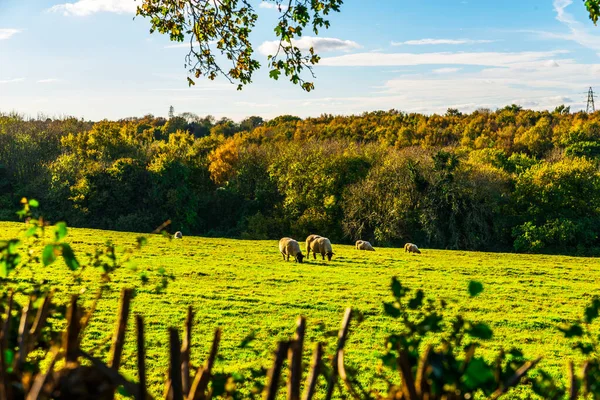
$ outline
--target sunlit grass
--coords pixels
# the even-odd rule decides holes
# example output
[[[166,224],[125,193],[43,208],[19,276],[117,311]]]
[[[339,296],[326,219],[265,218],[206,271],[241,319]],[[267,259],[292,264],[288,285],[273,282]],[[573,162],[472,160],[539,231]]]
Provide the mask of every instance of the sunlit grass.
[[[422,255],[407,254],[402,249],[376,248],[376,252],[360,252],[350,246],[334,245],[335,256],[331,262],[311,259],[303,264],[282,261],[276,241],[249,241],[192,237],[172,241],[154,235],[136,257],[137,273],[126,268],[116,273],[110,290],[103,295],[84,340],[84,347],[90,349],[100,345],[95,354],[106,354],[116,318],[120,287],[137,288],[132,310],[145,316],[147,334],[149,383],[153,394],[161,394],[167,367],[167,327],[174,326],[182,328],[188,304],[195,308],[192,361],[198,367],[207,354],[214,329],[221,326],[224,332],[217,369],[231,371],[241,368],[269,365],[277,341],[293,334],[296,316],[303,315],[308,319],[308,342],[326,341],[331,352],[334,340],[326,332],[337,330],[345,307],[351,306],[363,312],[365,321],[352,328],[346,356],[347,362],[364,373],[365,381],[374,375],[378,356],[383,350],[384,339],[394,328],[394,321],[383,315],[381,303],[389,298],[390,277],[397,276],[408,288],[423,288],[428,296],[448,299],[451,313],[460,312],[470,319],[488,322],[494,331],[494,338],[481,349],[488,356],[501,347],[519,347],[530,357],[544,356],[541,366],[555,376],[563,376],[567,360],[579,358],[556,327],[579,316],[592,296],[599,293],[600,263],[597,259],[583,258],[447,251],[424,249]],[[86,271],[83,284],[75,284],[65,266],[59,260],[55,265],[19,271],[17,281],[48,279],[55,284],[57,301],[66,302],[69,294],[85,290],[81,298],[89,305],[99,286],[98,271]],[[84,229],[70,229],[68,239],[80,258],[87,252],[109,240],[118,245],[133,246],[138,234]],[[135,341],[131,323],[122,372],[135,378]],[[156,293],[157,270],[163,267],[176,278],[163,293]],[[0,223],[0,239],[19,236],[22,224]],[[466,289],[471,279],[484,283],[484,292],[476,298],[470,299]],[[262,355],[238,346],[251,331],[256,331],[256,339],[251,346]],[[146,287],[141,284],[139,272],[148,269],[151,282]],[[307,362],[313,346],[308,346],[306,356]]]

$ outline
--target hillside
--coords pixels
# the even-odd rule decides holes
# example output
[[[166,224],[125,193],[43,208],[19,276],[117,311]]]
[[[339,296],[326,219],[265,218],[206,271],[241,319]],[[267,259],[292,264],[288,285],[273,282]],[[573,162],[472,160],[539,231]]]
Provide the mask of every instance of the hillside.
[[[149,232],[169,219],[174,229],[193,235],[261,239],[275,239],[285,235],[317,231],[336,241],[350,243],[361,237],[378,245],[403,245],[407,240],[428,248],[584,255],[600,255],[600,113],[570,113],[568,107],[558,107],[554,112],[526,110],[513,105],[495,111],[479,110],[467,115],[451,109],[444,115],[407,114],[395,110],[348,116],[324,115],[318,118],[278,117],[269,121],[253,116],[239,123],[186,113],[166,119],[149,116],[116,121],[85,122],[70,118],[55,120],[27,120],[17,115],[0,115],[0,220],[13,220],[21,197],[40,200],[42,213],[52,221],[64,220],[71,226],[128,231]]]
[[[365,314],[364,322],[352,328],[346,358],[348,364],[365,372],[363,379],[373,376],[378,356],[383,350],[384,337],[394,329],[393,321],[383,315],[381,302],[390,300],[389,285],[392,276],[396,276],[411,289],[423,288],[429,296],[451,300],[450,312],[460,311],[470,318],[490,323],[495,335],[482,350],[487,355],[501,343],[521,348],[528,357],[544,356],[541,366],[556,376],[564,376],[566,361],[576,355],[556,327],[577,317],[598,289],[596,283],[600,277],[600,263],[597,259],[436,250],[424,249],[422,255],[410,255],[397,248],[377,248],[375,252],[360,252],[349,246],[334,244],[335,256],[331,263],[318,260],[300,264],[282,261],[275,241],[234,240],[184,236],[182,241],[171,241],[155,235],[135,258],[138,271],[148,271],[152,281],[161,267],[176,277],[164,293],[155,293],[152,286],[142,286],[136,272],[120,270],[101,301],[83,343],[91,347],[97,345],[96,354],[107,354],[106,336],[111,335],[116,315],[119,288],[136,286],[137,294],[133,302],[133,313],[144,313],[147,322],[148,358],[149,382],[155,395],[161,392],[166,361],[167,326],[183,326],[187,305],[195,307],[193,360],[197,363],[205,358],[213,330],[219,325],[225,330],[218,368],[228,370],[241,367],[255,367],[268,362],[277,340],[292,335],[296,316],[303,315],[308,319],[308,338],[311,343],[321,340],[328,342],[328,352],[332,351],[334,339],[325,334],[337,330],[345,307],[351,305]],[[97,271],[88,269],[81,284],[69,284],[72,280],[64,265],[59,263],[47,268],[24,269],[14,276],[19,281],[48,279],[59,292],[56,296],[57,301],[66,301],[68,294],[85,289],[83,297],[88,306],[98,287]],[[69,239],[78,255],[109,240],[121,247],[135,243],[136,234],[86,229],[70,229]],[[0,240],[17,236],[23,225],[15,223],[0,223]],[[484,283],[485,290],[481,296],[470,300],[466,289],[470,279]],[[135,360],[133,347],[125,347],[124,370],[134,376]],[[256,356],[250,349],[240,349],[238,344],[254,330],[257,336],[251,346],[262,355]],[[126,342],[130,346],[136,341],[131,338]],[[310,345],[305,356],[309,360]]]

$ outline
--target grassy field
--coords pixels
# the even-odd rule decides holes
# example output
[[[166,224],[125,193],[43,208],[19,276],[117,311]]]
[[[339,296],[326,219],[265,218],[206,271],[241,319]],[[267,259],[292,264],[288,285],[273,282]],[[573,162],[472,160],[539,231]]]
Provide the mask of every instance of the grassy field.
[[[334,245],[335,258],[330,262],[314,260],[301,264],[282,261],[276,241],[247,241],[193,237],[171,241],[155,235],[136,258],[138,269],[154,271],[163,267],[176,278],[162,294],[153,293],[152,286],[142,286],[136,273],[126,270],[116,273],[112,290],[100,302],[84,341],[86,348],[102,345],[99,355],[109,346],[100,344],[113,332],[120,287],[137,287],[138,291],[133,303],[133,313],[143,313],[147,322],[149,383],[154,394],[161,393],[167,365],[167,327],[172,326],[183,327],[187,305],[193,305],[196,312],[192,359],[197,365],[205,359],[215,327],[223,327],[224,333],[218,368],[230,371],[238,368],[269,364],[270,354],[279,339],[287,338],[293,333],[296,316],[303,315],[308,319],[308,338],[311,343],[325,339],[331,352],[334,338],[325,338],[325,332],[338,329],[344,308],[351,305],[366,314],[364,322],[353,327],[347,347],[346,361],[371,376],[375,372],[376,358],[383,350],[384,337],[394,329],[393,321],[383,315],[381,302],[390,299],[389,283],[392,275],[411,288],[423,288],[427,295],[452,300],[450,308],[472,319],[490,323],[495,337],[481,350],[488,356],[501,345],[520,347],[529,357],[544,356],[540,366],[559,377],[566,371],[566,361],[578,358],[556,327],[579,316],[593,295],[599,294],[600,263],[598,259],[430,250],[425,249],[422,255],[406,255],[402,249],[378,248],[376,252],[359,252],[350,246]],[[50,267],[19,271],[18,280],[47,279],[56,282],[57,298],[65,302],[69,294],[86,288],[83,298],[89,304],[98,285],[97,271],[87,271],[83,285],[74,285],[64,264],[58,263]],[[134,245],[137,234],[85,229],[70,229],[68,238],[79,255],[108,240],[121,245]],[[125,355],[124,372],[135,377],[134,341],[130,329]],[[0,240],[18,236],[23,224],[0,223]],[[477,298],[469,299],[466,288],[470,279],[484,283],[485,291]],[[251,350],[238,348],[240,343],[252,330],[257,332],[252,347],[264,355],[258,358]],[[307,361],[313,345],[306,352]]]

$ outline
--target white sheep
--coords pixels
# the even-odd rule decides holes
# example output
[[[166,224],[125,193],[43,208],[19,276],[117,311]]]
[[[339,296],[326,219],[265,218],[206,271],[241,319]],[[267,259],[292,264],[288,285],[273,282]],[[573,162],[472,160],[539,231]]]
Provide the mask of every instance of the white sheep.
[[[421,254],[421,252],[415,244],[410,243],[406,243],[404,247],[405,252]]]
[[[295,240],[287,237],[280,239],[279,244],[279,250],[283,257],[284,261],[286,261],[286,255],[287,257],[287,261],[289,261],[290,255],[295,258],[296,262],[302,263],[304,256],[301,251],[299,243]]]
[[[177,231],[174,235],[174,238],[177,239],[182,239],[183,236],[181,231]]]
[[[320,235],[312,234],[306,238],[306,247],[307,257],[311,257],[310,256],[311,247],[310,246],[313,241],[318,238],[321,237]]]
[[[313,254],[315,260],[317,252],[322,255],[323,261],[325,258],[326,255],[329,262],[334,254],[332,250],[331,241],[327,238],[323,237],[319,237],[311,242],[310,247]]]
[[[359,250],[371,251],[375,251],[372,245],[368,241],[358,240],[356,243],[356,249]]]

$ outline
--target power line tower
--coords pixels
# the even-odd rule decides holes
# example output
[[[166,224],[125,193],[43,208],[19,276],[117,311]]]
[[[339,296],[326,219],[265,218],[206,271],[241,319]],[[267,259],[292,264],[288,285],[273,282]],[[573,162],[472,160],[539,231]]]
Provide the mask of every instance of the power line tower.
[[[595,112],[595,105],[594,98],[596,97],[594,94],[593,89],[594,88],[590,87],[588,93],[587,106],[586,111],[587,113],[591,113]]]

